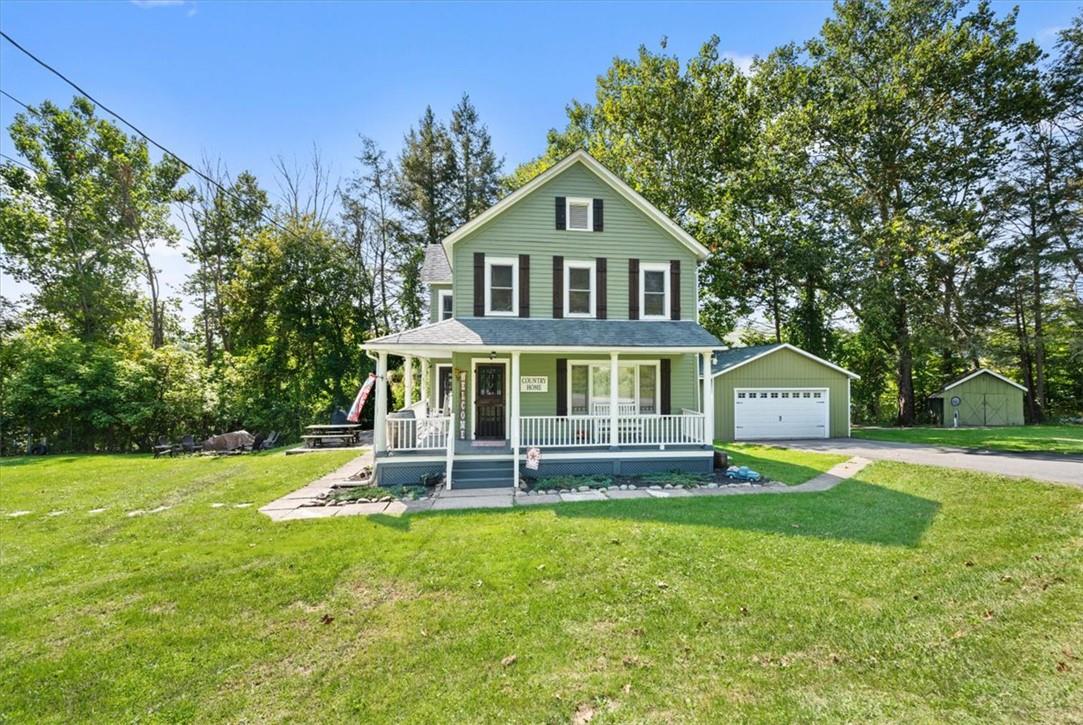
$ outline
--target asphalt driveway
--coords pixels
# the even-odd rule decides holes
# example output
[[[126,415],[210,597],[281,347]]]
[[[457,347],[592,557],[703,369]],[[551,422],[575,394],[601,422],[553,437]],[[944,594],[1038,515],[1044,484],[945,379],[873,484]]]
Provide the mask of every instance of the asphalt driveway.
[[[763,444],[811,451],[863,457],[875,460],[886,460],[963,469],[986,473],[1028,478],[1083,488],[1083,457],[1051,453],[1012,453],[971,450],[952,447],[846,438],[778,441],[758,441]]]

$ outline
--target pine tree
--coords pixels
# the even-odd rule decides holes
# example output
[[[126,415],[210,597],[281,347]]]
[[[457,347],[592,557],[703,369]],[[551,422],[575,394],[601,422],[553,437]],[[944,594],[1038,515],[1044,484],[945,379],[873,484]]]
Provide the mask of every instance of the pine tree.
[[[468,95],[464,94],[458,105],[453,109],[450,126],[455,166],[455,182],[453,190],[454,207],[453,214],[456,226],[466,223],[497,201],[499,193],[500,177],[503,159],[498,159],[492,149],[491,139],[487,127],[480,121],[479,116]]]

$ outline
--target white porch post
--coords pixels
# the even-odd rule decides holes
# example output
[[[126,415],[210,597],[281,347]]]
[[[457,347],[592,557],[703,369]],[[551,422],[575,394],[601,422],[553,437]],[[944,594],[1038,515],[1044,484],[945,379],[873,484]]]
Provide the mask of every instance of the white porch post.
[[[712,359],[713,353],[710,351],[702,353],[703,382],[702,386],[704,425],[704,443],[713,447],[714,423],[714,403]]]
[[[404,356],[404,408],[409,407],[413,404],[413,366],[414,358],[411,356]]]
[[[374,440],[374,448],[376,453],[386,452],[386,426],[387,404],[387,352],[379,352],[377,358],[375,389]]]
[[[610,403],[610,419],[609,423],[610,433],[610,448],[617,448],[619,443],[618,430],[618,423],[619,407],[618,402],[619,390],[618,375],[619,371],[618,358],[618,353],[610,352],[610,391],[609,395]]]
[[[429,372],[430,360],[426,358],[419,358],[419,362],[421,378],[421,385],[419,395],[419,400],[428,400],[428,410],[433,410],[433,401],[435,396],[431,395]]]
[[[521,438],[520,415],[520,352],[514,350],[511,354],[510,396],[511,444],[513,451],[513,489],[517,489],[519,474],[519,450]]]

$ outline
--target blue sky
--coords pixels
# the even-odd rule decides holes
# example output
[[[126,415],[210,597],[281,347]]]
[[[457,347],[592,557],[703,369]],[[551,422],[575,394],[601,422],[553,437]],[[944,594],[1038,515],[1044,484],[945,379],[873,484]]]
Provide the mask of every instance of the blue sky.
[[[3,1],[0,5],[0,28],[187,160],[221,159],[232,172],[250,168],[271,188],[274,156],[304,159],[316,143],[336,177],[350,174],[362,132],[393,152],[428,103],[444,118],[463,92],[469,92],[509,169],[543,151],[546,129],[564,124],[564,107],[571,98],[592,99],[595,79],[615,56],[632,56],[641,43],[656,48],[664,35],[670,52],[687,59],[712,34],[718,34],[722,50],[743,61],[781,44],[814,36],[832,7],[822,2],[694,3],[511,3],[286,3],[170,1],[81,3]],[[32,104],[48,98],[67,104],[72,91],[5,43],[0,46],[0,88]],[[1021,2],[1019,34],[1050,47],[1057,28],[1066,27],[1080,6],[1078,2]],[[186,268],[176,253],[164,252],[162,262],[166,285],[177,286]],[[0,97],[0,121],[6,127],[17,109]],[[0,140],[0,151],[13,153],[6,134]],[[998,12],[1008,12],[1012,3],[993,3]],[[5,279],[5,297],[14,290]]]

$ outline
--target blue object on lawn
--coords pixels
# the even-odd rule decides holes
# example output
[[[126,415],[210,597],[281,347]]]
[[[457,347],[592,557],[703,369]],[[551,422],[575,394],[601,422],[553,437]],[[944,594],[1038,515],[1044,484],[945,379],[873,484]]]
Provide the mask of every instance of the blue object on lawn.
[[[735,480],[754,482],[760,481],[762,478],[761,474],[744,466],[737,467],[732,465],[726,472],[726,477]]]

